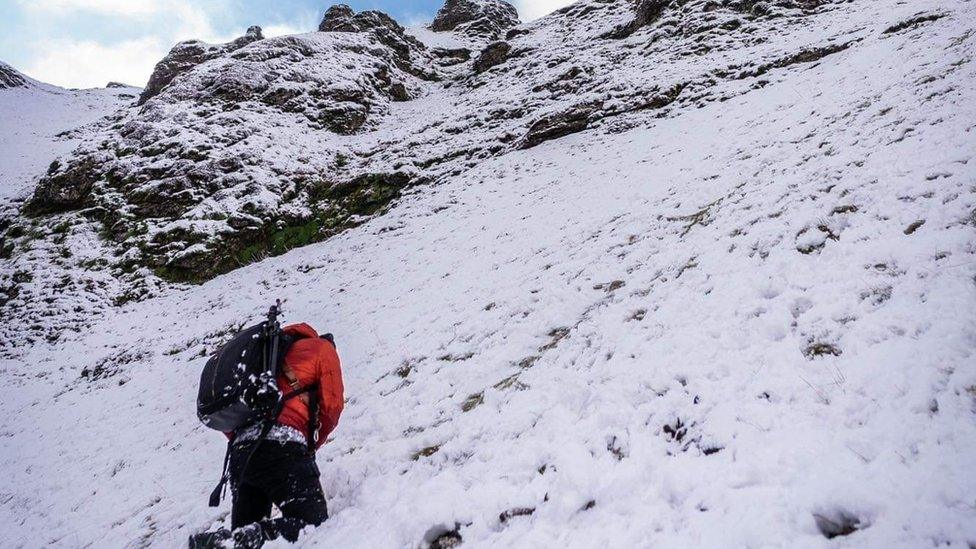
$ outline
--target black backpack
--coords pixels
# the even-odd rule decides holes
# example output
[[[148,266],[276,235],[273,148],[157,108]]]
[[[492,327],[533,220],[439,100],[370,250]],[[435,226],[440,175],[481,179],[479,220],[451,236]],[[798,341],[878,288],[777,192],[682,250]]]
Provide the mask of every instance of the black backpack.
[[[223,432],[232,432],[267,419],[282,396],[276,382],[277,376],[281,371],[291,340],[282,333],[276,317],[279,313],[277,305],[272,307],[267,320],[243,330],[222,346],[209,358],[201,374],[197,403],[197,413],[200,420],[208,427]]]
[[[286,402],[305,393],[309,393],[309,414],[308,441],[310,449],[314,449],[318,405],[317,385],[313,384],[282,394],[276,382],[284,367],[284,358],[294,340],[282,332],[278,317],[280,313],[280,300],[270,309],[266,320],[239,332],[210,357],[202,372],[197,402],[197,413],[200,420],[209,427],[224,432],[236,432],[246,427],[262,423],[261,432],[244,463],[241,474],[246,470],[253,454],[267,436]],[[229,475],[228,468],[229,458],[234,441],[233,436],[228,442],[221,479],[210,497],[210,507],[218,506]]]

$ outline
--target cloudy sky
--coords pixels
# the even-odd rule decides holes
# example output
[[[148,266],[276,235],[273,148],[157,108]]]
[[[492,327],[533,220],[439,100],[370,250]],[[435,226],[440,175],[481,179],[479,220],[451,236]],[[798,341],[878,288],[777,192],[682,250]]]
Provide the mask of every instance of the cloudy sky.
[[[211,42],[224,42],[242,34],[249,25],[262,25],[266,37],[314,30],[324,10],[338,0],[0,0],[0,59],[39,80],[67,87],[88,87],[103,86],[111,80],[143,86],[155,65],[177,41],[196,38]],[[430,21],[444,0],[344,0],[356,10],[379,9],[392,15],[404,25]],[[535,19],[574,0],[509,0],[518,8],[523,20]]]

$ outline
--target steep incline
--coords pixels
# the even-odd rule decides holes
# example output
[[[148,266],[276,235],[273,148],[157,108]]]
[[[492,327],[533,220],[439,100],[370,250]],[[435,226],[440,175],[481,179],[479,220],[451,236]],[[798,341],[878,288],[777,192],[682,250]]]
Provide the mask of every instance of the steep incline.
[[[196,287],[163,287],[158,295],[110,311],[88,330],[24,349],[23,358],[3,362],[0,407],[5,445],[0,531],[5,547],[38,544],[169,547],[227,519],[227,509],[208,510],[205,497],[217,477],[224,441],[198,424],[192,413],[201,358],[276,297],[285,297],[288,316],[336,333],[346,372],[348,408],[333,439],[317,457],[333,516],[299,545],[401,547],[454,537],[471,546],[964,547],[976,544],[976,478],[970,473],[976,449],[976,91],[976,6],[961,0],[930,2],[920,17],[917,5],[884,0],[830,4],[791,2],[794,17],[776,17],[746,46],[716,30],[710,41],[678,31],[712,13],[720,26],[740,12],[684,2],[692,16],[635,28],[631,13],[610,2],[585,2],[516,31],[511,52],[537,44],[536,54],[515,55],[481,75],[450,76],[472,65],[438,65],[442,82],[417,82],[424,94],[406,103],[389,102],[374,131],[341,141],[351,160],[348,175],[407,161],[437,184],[410,187],[393,209],[327,240],[237,269]],[[413,156],[397,155],[397,132],[427,124],[406,143]],[[559,77],[577,64],[587,85],[564,89]],[[435,118],[437,108],[470,115],[455,126]],[[423,159],[470,148],[475,152],[428,164]],[[489,104],[511,115],[480,117]],[[574,38],[591,48],[572,57]],[[313,36],[290,38],[294,42],[340,40]],[[603,8],[620,17],[597,18]]]
[[[67,90],[35,81],[23,75],[5,63],[0,62],[0,128],[4,128],[0,135],[0,200],[6,201],[15,197],[24,198],[32,189],[36,179],[58,157],[67,154],[78,146],[84,135],[81,128],[117,110],[127,104],[138,94],[139,89],[123,87],[83,90]]]
[[[0,61],[0,80],[17,85],[0,88],[0,321],[0,355],[11,356],[39,341],[54,341],[60,331],[87,324],[116,296],[124,292],[117,277],[106,272],[94,273],[85,271],[92,265],[108,264],[106,257],[111,254],[97,237],[98,223],[80,216],[25,223],[19,211],[45,172],[57,170],[63,158],[98,130],[103,118],[135,102],[140,89],[116,84],[100,89],[70,90],[35,81]]]

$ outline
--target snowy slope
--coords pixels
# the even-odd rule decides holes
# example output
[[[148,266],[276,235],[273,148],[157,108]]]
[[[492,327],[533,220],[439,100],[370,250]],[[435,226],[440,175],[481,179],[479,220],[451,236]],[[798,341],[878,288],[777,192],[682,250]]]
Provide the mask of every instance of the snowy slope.
[[[17,212],[40,178],[104,123],[104,118],[135,102],[140,89],[118,85],[95,89],[66,89],[33,80],[0,61],[0,75],[7,75],[3,80],[17,84],[9,87],[0,86],[0,315],[6,327],[0,331],[0,350],[21,349],[33,343],[23,332],[50,330],[49,335],[87,323],[94,313],[93,301],[102,306],[107,287],[116,295],[121,291],[115,278],[103,274],[87,272],[73,277],[57,263],[70,261],[72,268],[105,261],[106,251],[95,237],[95,226],[80,224],[76,234],[67,235],[68,220],[44,220],[28,231],[23,231],[20,258],[11,260],[14,232],[2,232],[20,219]],[[4,307],[19,296],[30,301],[28,316],[20,316],[20,322],[11,322],[11,311]],[[33,300],[30,288],[22,291],[17,287],[28,281],[48,281],[46,287],[55,290]],[[45,241],[38,236],[47,232],[59,235],[52,241]],[[30,263],[34,273],[21,267],[24,262]]]
[[[41,83],[20,74],[23,85],[0,89],[0,155],[0,201],[24,195],[32,188],[33,180],[47,169],[52,161],[77,147],[83,135],[74,131],[107,115],[132,102],[138,94],[139,89],[119,87],[81,90],[69,90]],[[8,65],[0,62],[0,67],[13,71]]]
[[[914,15],[918,7],[888,0],[846,3],[806,31],[811,41],[856,33],[857,45],[813,63],[771,69],[721,100],[680,106],[668,117],[646,115],[481,160],[432,186],[413,189],[389,213],[327,241],[244,267],[199,286],[167,288],[157,297],[106,311],[92,327],[49,345],[38,342],[2,364],[0,400],[4,446],[0,536],[3,545],[178,547],[188,535],[226,521],[228,509],[208,510],[205,497],[219,473],[223,438],[201,426],[192,414],[201,359],[241,322],[255,319],[275,297],[284,297],[287,317],[336,333],[346,377],[348,406],[332,441],[317,455],[333,518],[304,537],[298,546],[414,547],[456,527],[466,546],[573,547],[971,547],[976,541],[976,356],[976,165],[973,2],[945,0],[926,4],[944,17],[888,33],[883,30]],[[390,107],[391,122],[414,119],[448,96],[436,88],[424,99]],[[830,523],[858,525],[855,533],[829,540]],[[617,86],[642,76],[613,74]],[[680,71],[680,58],[660,70]]]

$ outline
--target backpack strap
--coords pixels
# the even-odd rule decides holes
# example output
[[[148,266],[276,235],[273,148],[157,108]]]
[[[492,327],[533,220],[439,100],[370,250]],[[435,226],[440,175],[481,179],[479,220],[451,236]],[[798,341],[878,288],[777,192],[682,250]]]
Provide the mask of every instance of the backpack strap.
[[[292,398],[298,398],[307,406],[308,412],[308,424],[306,430],[306,438],[309,450],[314,453],[317,444],[318,430],[318,416],[319,404],[318,384],[316,383],[303,387],[301,383],[290,367],[285,363],[281,371],[288,381],[291,392],[286,395],[282,400],[288,400]]]
[[[309,414],[307,439],[309,450],[313,455],[317,447],[318,437],[318,415],[320,402],[320,398],[317,384],[312,386],[312,395],[308,404],[308,410]]]
[[[282,373],[288,381],[288,384],[291,389],[291,393],[288,395],[295,394],[307,405],[309,401],[308,391],[303,391],[303,387],[301,383],[290,367],[289,367],[285,361],[282,368]]]

